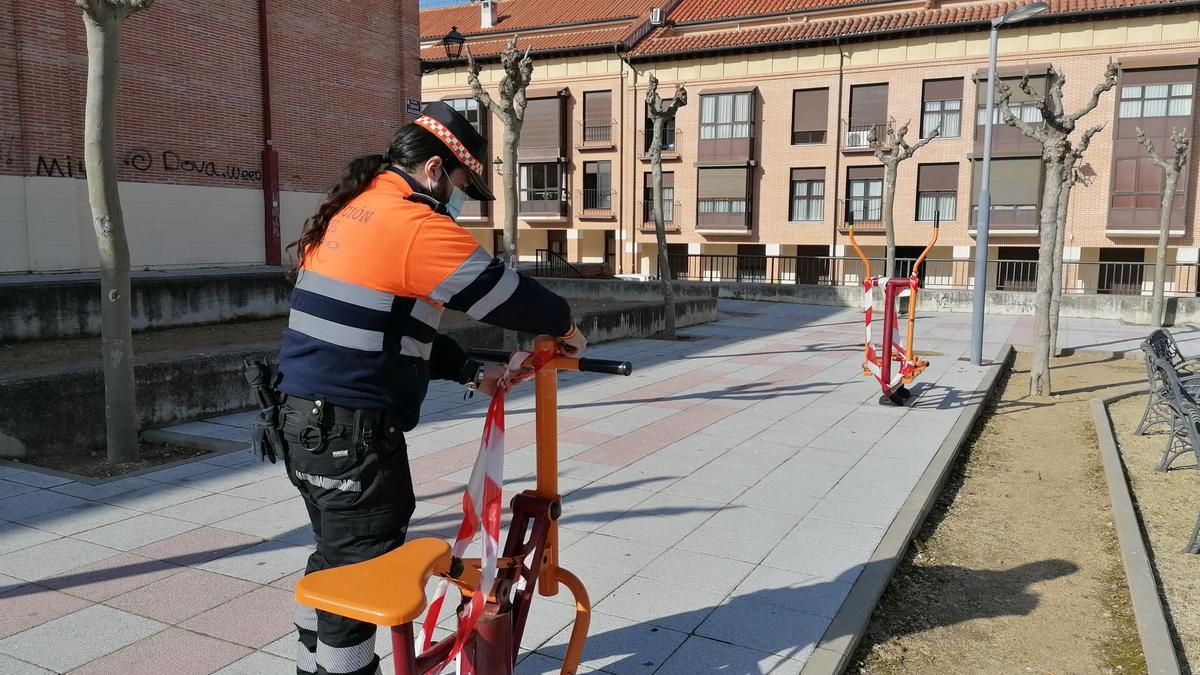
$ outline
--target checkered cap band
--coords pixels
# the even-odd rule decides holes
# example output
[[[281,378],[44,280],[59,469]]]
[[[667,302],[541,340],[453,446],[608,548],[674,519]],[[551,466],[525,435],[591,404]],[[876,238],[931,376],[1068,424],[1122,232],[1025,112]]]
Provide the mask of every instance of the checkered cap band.
[[[477,175],[482,176],[484,171],[483,164],[472,155],[455,135],[443,124],[429,116],[422,116],[415,120],[415,123],[429,131],[439,138],[455,155],[465,167]]]

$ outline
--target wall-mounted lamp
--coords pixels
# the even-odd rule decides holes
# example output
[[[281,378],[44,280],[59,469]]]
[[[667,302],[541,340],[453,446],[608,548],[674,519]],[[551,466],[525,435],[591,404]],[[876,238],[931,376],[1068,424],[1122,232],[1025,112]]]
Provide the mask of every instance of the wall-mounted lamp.
[[[457,30],[455,25],[442,41],[447,59],[458,59],[461,55],[465,42],[465,38]]]
[[[495,170],[498,175],[503,176],[503,160],[498,156],[493,159],[493,166]]]

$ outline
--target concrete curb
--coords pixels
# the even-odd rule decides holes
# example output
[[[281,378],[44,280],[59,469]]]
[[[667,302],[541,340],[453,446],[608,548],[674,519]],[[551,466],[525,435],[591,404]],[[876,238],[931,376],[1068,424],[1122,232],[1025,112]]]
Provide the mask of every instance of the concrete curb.
[[[1099,451],[1104,467],[1121,554],[1148,673],[1152,675],[1180,675],[1181,669],[1145,542],[1128,483],[1128,479],[1118,449],[1107,407],[1110,403],[1144,392],[1144,388],[1138,387],[1091,401]]]
[[[1001,359],[992,362],[981,384],[981,389],[986,395],[979,400],[966,406],[890,526],[811,656],[800,671],[801,675],[826,675],[842,673],[848,665],[870,621],[872,614],[914,535],[921,526],[940,495],[947,478],[1005,367],[1011,364],[1015,351],[1009,343],[1000,349]]]

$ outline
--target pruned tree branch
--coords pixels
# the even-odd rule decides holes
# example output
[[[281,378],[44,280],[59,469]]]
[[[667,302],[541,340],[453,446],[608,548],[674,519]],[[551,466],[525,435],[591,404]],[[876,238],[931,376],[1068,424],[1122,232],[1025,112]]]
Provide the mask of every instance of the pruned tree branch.
[[[886,145],[878,143],[879,139],[874,128],[868,133],[868,141],[874,146],[873,151],[874,156],[882,163],[886,165],[899,162],[909,158],[921,148],[940,135],[941,131],[940,127],[934,129],[928,137],[920,139],[916,144],[910,145],[906,139],[911,120],[897,129],[894,118],[889,120],[885,128],[885,133],[887,140]]]
[[[74,0],[75,4],[90,18],[94,21],[101,22],[115,17],[122,19],[137,11],[150,8],[155,0]]]
[[[1116,85],[1120,74],[1120,69],[1118,64],[1110,60],[1105,71],[1105,80],[1094,88],[1090,99],[1087,104],[1074,113],[1066,116],[1067,130],[1073,130],[1076,122],[1097,107],[1101,95],[1110,90]]]
[[[466,46],[465,50],[467,55],[468,67],[467,75],[468,83],[471,88],[473,96],[476,100],[493,114],[500,115],[500,109],[482,85],[479,76],[482,67],[475,61],[469,46]]]
[[[1164,171],[1173,172],[1181,171],[1187,160],[1188,151],[1190,147],[1190,138],[1186,136],[1183,129],[1175,128],[1170,138],[1175,153],[1170,159],[1164,158],[1160,152],[1146,135],[1144,131],[1139,127],[1137,131],[1138,142],[1146,151],[1153,163]]]
[[[675,116],[679,108],[687,105],[687,92],[684,83],[677,83],[674,95],[670,102],[664,108],[662,96],[657,91],[659,82],[655,75],[651,73],[646,97],[646,101],[652,117],[663,117],[669,119]]]
[[[1026,136],[1039,141],[1044,141],[1045,136],[1040,129],[1017,117],[1008,106],[1013,92],[1007,83],[1001,82],[996,85],[997,96],[996,105],[1005,124],[1018,129]]]

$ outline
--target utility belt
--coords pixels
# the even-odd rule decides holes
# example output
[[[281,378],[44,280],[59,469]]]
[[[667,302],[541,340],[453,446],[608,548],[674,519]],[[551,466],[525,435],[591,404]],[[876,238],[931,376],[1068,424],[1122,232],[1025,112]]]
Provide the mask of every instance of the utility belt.
[[[353,459],[372,449],[384,450],[389,454],[401,444],[403,426],[401,417],[384,410],[356,409],[332,404],[322,398],[312,400],[281,394],[277,389],[279,378],[266,363],[259,361],[246,361],[244,374],[259,409],[251,428],[252,450],[259,459],[275,463],[292,442],[313,455],[329,452],[333,460]]]
[[[376,447],[393,450],[402,438],[402,418],[385,410],[350,408],[330,403],[322,398],[308,399],[295,396],[285,395],[280,397],[279,428],[283,435],[311,453],[321,453],[331,445],[341,447],[330,452],[335,457],[347,455],[346,443],[337,443],[341,439],[349,440],[348,447],[369,449]]]

